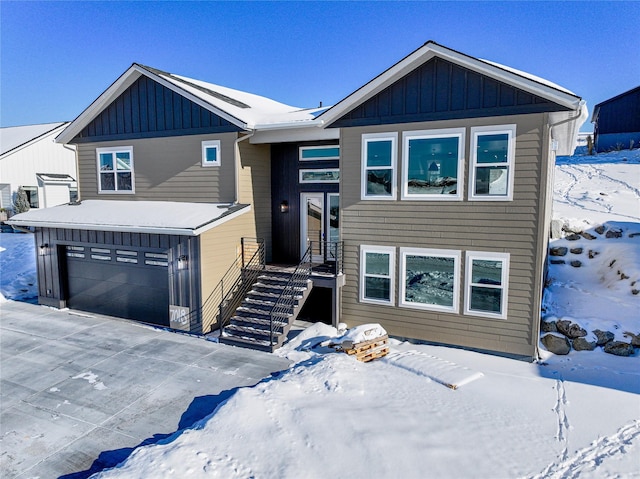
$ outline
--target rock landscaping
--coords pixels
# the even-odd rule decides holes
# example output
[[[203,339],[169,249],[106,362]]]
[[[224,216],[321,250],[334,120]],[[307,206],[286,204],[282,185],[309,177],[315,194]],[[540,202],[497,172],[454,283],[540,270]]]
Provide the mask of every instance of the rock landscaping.
[[[563,227],[564,238],[557,238],[549,249],[549,265],[555,268],[555,277],[562,276],[563,267],[583,268],[585,277],[595,278],[602,283],[604,288],[613,288],[633,296],[640,294],[640,278],[633,268],[629,269],[627,258],[621,256],[617,253],[612,254],[608,244],[630,238],[640,239],[638,232],[627,232],[627,228],[616,226],[624,224],[619,223],[615,226],[610,224],[600,225],[588,231],[578,231]],[[568,317],[545,316],[544,307],[540,328],[542,346],[555,355],[566,355],[572,351],[587,351],[602,350],[606,353],[618,356],[635,356],[635,349],[640,349],[640,331],[627,331],[623,330],[624,318],[620,318],[623,324],[615,324],[611,331],[594,328],[590,330],[591,319],[580,321]],[[555,279],[551,276],[545,284],[552,284]],[[565,287],[577,287],[571,282],[565,283]]]

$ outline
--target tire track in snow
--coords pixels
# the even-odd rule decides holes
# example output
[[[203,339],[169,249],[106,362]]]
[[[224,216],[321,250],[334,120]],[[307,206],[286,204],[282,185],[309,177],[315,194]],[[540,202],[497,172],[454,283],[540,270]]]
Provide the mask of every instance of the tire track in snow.
[[[562,462],[551,464],[539,474],[530,477],[530,479],[563,479],[578,478],[583,473],[587,474],[589,478],[594,476],[591,473],[595,472],[596,468],[606,459],[616,455],[626,453],[626,447],[630,446],[634,440],[640,440],[640,421],[637,420],[619,429],[615,434],[595,440],[587,447],[577,451],[575,456],[563,458]]]

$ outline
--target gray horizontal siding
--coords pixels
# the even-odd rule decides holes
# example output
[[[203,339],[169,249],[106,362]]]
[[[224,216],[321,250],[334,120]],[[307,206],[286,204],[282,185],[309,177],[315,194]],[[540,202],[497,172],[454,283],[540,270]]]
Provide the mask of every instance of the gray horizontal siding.
[[[547,149],[543,128],[546,115],[536,114],[483,119],[390,125],[362,128],[346,128],[342,130],[341,188],[342,214],[342,238],[345,244],[344,266],[347,279],[343,292],[343,320],[350,326],[378,321],[393,335],[527,356],[534,355],[537,338],[533,337],[537,327],[532,324],[539,319],[540,274],[537,268],[544,250],[540,240],[540,226],[544,218],[541,202],[540,181],[548,175],[541,153]],[[377,132],[398,132],[398,199],[400,194],[402,159],[402,131],[462,127],[467,127],[466,136],[463,201],[364,201],[360,199],[361,155],[361,134]],[[359,302],[359,248],[362,244],[387,246],[460,250],[462,254],[460,277],[460,314],[441,313],[401,307],[378,306]],[[469,128],[473,126],[508,124],[517,123],[514,198],[511,202],[484,202],[467,200],[471,135]],[[473,251],[510,252],[508,320],[497,320],[464,315],[464,252]],[[397,248],[395,294],[398,303],[400,258]]]
[[[237,133],[222,133],[218,134],[197,135],[90,143],[78,144],[78,174],[80,199],[170,201],[201,202],[230,202],[234,200],[235,193],[234,166],[234,142],[237,137]],[[118,146],[133,146],[135,194],[98,194],[98,188],[96,148],[111,147]],[[205,140],[221,140],[221,167],[201,167],[201,142]]]

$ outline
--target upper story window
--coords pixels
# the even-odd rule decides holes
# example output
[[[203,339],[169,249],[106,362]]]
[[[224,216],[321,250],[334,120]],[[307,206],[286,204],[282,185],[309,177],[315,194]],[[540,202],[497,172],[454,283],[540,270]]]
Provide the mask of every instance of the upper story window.
[[[324,146],[317,146],[299,147],[299,157],[300,161],[332,160],[338,160],[340,155],[340,147],[337,145],[328,145]]]
[[[431,200],[462,200],[462,179],[463,173],[465,128],[461,128],[450,129],[404,132],[403,137],[403,164],[402,199]]]
[[[361,199],[395,200],[396,196],[396,153],[397,133],[378,133],[374,134],[364,134],[362,137],[362,180]]]
[[[472,145],[471,143],[472,154],[470,172],[469,199],[481,201],[507,201],[513,199],[515,144],[516,125],[503,125],[501,126],[477,127],[471,128]]]
[[[507,304],[509,261],[510,255],[506,253],[493,253],[468,251],[465,258],[466,268],[465,281],[466,285],[465,314],[498,319],[507,319]]]
[[[96,148],[98,166],[99,188],[99,193],[134,193],[133,147],[127,145],[126,147]]]
[[[216,166],[221,166],[220,144],[220,140],[209,140],[202,142],[202,167]]]

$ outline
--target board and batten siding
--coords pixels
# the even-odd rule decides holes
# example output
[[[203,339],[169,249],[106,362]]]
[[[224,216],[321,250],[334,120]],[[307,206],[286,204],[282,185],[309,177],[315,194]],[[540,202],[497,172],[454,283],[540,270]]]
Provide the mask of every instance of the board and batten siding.
[[[360,324],[378,322],[393,335],[529,357],[535,356],[540,312],[542,273],[542,259],[547,251],[544,221],[549,209],[546,188],[549,176],[547,170],[548,139],[546,134],[547,114],[540,114],[347,128],[341,130],[341,232],[344,243],[344,269],[347,280],[342,292],[343,319],[350,327]],[[400,247],[452,249],[461,251],[459,314],[445,313],[364,303],[359,302],[360,245],[396,246],[396,277],[393,289],[397,306],[399,299]],[[400,201],[402,157],[402,131],[466,127],[462,201]],[[471,201],[467,199],[470,162],[471,126],[517,124],[514,189],[513,201]],[[511,253],[508,289],[508,317],[505,321],[464,315],[464,256],[466,251],[497,252]],[[361,149],[362,133],[398,132],[397,157],[397,201],[361,201]]]
[[[217,133],[215,134],[176,136],[156,138],[136,139],[78,144],[78,170],[80,199],[168,201],[199,202],[232,202],[235,196],[234,167],[234,143],[237,137],[237,133]],[[98,193],[98,173],[96,148],[133,146],[134,182],[135,194]],[[220,140],[221,150],[221,166],[202,167],[202,143],[206,140]]]
[[[256,237],[255,222],[251,210],[218,226],[207,231],[200,235],[200,260],[201,284],[202,292],[201,296],[204,303],[218,285],[221,279],[241,254],[241,237]],[[218,327],[212,321],[212,317],[204,317],[202,331],[206,333]]]
[[[266,258],[269,262],[272,257],[272,217],[271,194],[271,178],[270,145],[251,144],[247,141],[243,141],[238,144],[240,155],[239,186],[238,203],[243,204],[252,204],[252,210],[249,214],[254,217],[255,225],[255,237],[264,239],[265,243]]]

